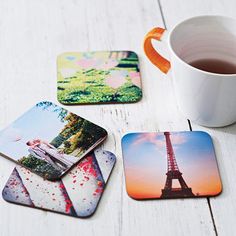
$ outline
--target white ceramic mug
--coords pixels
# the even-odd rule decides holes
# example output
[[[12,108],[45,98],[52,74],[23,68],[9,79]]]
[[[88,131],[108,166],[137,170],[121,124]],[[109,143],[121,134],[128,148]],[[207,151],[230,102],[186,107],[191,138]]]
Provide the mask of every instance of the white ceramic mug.
[[[157,66],[160,70],[167,73],[171,67],[173,74],[173,79],[175,92],[180,110],[192,121],[201,125],[211,127],[219,127],[228,125],[236,122],[236,74],[220,74],[208,72],[201,70],[189,65],[192,61],[207,59],[216,59],[232,63],[236,63],[236,20],[234,19],[222,16],[198,16],[184,21],[175,26],[168,34],[168,45],[170,53],[170,62],[159,54],[153,47],[151,40],[154,39],[161,41],[165,33],[165,29],[159,28],[155,28],[146,35],[144,42],[144,50],[147,56],[153,64]]]

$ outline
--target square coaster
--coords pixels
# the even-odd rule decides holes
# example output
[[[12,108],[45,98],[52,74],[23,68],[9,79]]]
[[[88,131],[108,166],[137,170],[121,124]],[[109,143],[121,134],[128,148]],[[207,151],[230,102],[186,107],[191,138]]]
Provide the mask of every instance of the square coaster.
[[[82,160],[66,175],[60,180],[55,182],[44,180],[23,167],[17,166],[13,171],[2,192],[3,199],[9,202],[34,208],[37,208],[55,212],[76,217],[87,217],[92,215],[95,211],[102,195],[111,172],[115,164],[116,158],[114,154],[110,152],[101,150],[95,150],[94,152],[89,154]]]
[[[64,53],[58,56],[57,61],[57,96],[60,103],[69,105],[76,104],[112,103],[130,103],[139,101],[142,97],[141,81],[139,69],[139,63],[137,54],[130,51],[101,51],[97,52],[70,52]]]
[[[31,109],[15,121],[9,126],[0,132],[0,155],[1,155],[21,165],[44,178],[51,180],[58,179],[83,157],[101,143],[107,136],[106,130],[53,103],[51,102],[45,101],[37,104]]]
[[[190,132],[180,132],[136,133],[132,133],[125,135],[122,139],[122,146],[123,154],[126,185],[127,192],[129,196],[135,199],[162,199],[171,198],[204,197],[216,196],[222,192],[222,186],[217,164],[214,148],[211,137],[207,133],[199,131],[192,131]]]

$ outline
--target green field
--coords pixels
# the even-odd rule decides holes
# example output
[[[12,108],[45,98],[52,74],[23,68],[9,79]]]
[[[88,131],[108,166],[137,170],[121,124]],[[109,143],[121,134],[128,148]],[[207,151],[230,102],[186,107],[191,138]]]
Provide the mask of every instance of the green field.
[[[58,99],[61,103],[65,104],[94,103],[112,103],[116,102],[120,103],[129,102],[135,102],[141,99],[142,95],[142,91],[139,87],[132,83],[132,81],[129,75],[129,72],[139,72],[138,65],[138,59],[136,55],[131,53],[128,58],[122,59],[119,62],[117,66],[109,70],[101,70],[95,69],[83,70],[79,70],[71,77],[64,78],[59,71],[58,74]],[[111,71],[120,72],[124,71],[127,72],[127,76],[125,76],[125,82],[119,87],[115,88],[106,83],[106,79],[109,78]]]

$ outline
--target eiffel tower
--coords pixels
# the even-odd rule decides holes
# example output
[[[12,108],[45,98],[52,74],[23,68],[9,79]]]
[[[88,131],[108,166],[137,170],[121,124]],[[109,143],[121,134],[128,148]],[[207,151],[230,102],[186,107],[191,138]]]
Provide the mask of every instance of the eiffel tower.
[[[167,156],[167,160],[168,168],[166,175],[167,175],[166,181],[164,189],[162,189],[162,194],[160,198],[173,198],[186,197],[190,197],[194,196],[194,195],[191,188],[189,188],[182,176],[182,174],[179,170],[175,157],[175,156],[171,142],[170,137],[170,132],[164,132],[165,137],[166,141]],[[180,187],[181,188],[174,188],[172,187],[172,183],[173,179],[177,179],[179,181]]]

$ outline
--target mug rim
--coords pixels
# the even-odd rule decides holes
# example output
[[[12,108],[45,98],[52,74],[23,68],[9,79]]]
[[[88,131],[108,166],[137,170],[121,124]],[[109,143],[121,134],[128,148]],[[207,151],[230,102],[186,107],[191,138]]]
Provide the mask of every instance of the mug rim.
[[[180,62],[185,65],[192,69],[197,71],[200,72],[204,73],[208,75],[220,76],[227,77],[235,77],[236,75],[236,73],[230,74],[222,74],[218,73],[210,72],[203,70],[197,68],[189,64],[179,57],[176,53],[172,47],[170,40],[173,33],[176,29],[176,28],[180,26],[180,25],[192,20],[200,18],[218,18],[227,19],[232,21],[236,23],[236,18],[220,15],[198,15],[200,16],[196,16],[188,18],[178,23],[173,27],[169,33],[168,38],[168,45],[169,49],[173,54],[176,58]]]

